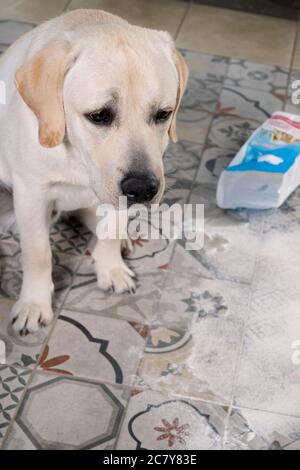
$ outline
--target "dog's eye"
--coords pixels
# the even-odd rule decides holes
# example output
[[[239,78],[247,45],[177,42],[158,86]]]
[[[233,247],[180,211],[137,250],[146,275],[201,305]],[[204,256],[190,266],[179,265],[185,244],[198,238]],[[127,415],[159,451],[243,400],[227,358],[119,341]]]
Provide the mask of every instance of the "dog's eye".
[[[86,114],[86,117],[94,124],[100,126],[107,126],[111,125],[113,121],[115,116],[113,110],[109,108],[104,108],[101,110]]]
[[[160,123],[164,122],[168,120],[172,113],[172,111],[170,110],[160,110],[155,114],[154,119],[155,123],[159,124]]]

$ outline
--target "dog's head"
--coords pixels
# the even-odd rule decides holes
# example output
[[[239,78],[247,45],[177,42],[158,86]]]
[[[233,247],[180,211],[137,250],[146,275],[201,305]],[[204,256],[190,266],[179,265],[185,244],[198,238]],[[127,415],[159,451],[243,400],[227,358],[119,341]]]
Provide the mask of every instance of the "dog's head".
[[[119,196],[126,195],[131,203],[159,202],[164,191],[163,155],[170,138],[176,142],[176,116],[188,77],[188,70],[182,55],[175,49],[173,41],[167,33],[126,25],[105,25],[82,28],[80,34],[73,32],[51,41],[16,73],[16,84],[22,98],[35,114],[39,124],[39,140],[41,145],[48,148],[55,147],[63,143],[69,147],[69,151],[83,162],[89,173],[91,183],[102,202],[117,204]]]

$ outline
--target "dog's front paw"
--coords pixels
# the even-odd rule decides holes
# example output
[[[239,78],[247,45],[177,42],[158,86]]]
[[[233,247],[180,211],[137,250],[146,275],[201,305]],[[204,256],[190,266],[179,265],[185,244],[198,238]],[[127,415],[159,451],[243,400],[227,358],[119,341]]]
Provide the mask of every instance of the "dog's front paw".
[[[105,291],[110,290],[117,294],[121,294],[126,292],[135,293],[136,285],[135,279],[136,277],[133,271],[122,261],[119,266],[109,267],[101,265],[96,269],[97,273],[98,285],[100,289]]]
[[[52,322],[53,318],[53,313],[51,307],[52,306],[44,305],[32,302],[26,302],[19,300],[14,306],[11,312],[11,320],[14,330],[22,336],[38,331],[41,328],[48,325]]]

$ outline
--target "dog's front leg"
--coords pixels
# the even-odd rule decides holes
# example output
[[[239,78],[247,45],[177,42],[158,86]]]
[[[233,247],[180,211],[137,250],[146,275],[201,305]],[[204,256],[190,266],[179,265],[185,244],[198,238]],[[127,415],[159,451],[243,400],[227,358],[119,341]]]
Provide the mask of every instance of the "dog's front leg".
[[[101,290],[111,290],[117,294],[121,294],[127,292],[134,293],[136,288],[135,275],[131,269],[126,264],[122,256],[124,249],[130,249],[131,245],[130,239],[97,239],[96,245],[93,251],[92,256],[95,262],[98,285]],[[97,233],[97,226],[96,209],[86,209],[79,211],[78,215],[80,219],[92,232]],[[118,219],[118,233],[121,235],[126,233],[128,220],[125,213]],[[115,227],[111,227],[112,233]]]
[[[131,269],[126,264],[122,257],[122,240],[98,240],[92,255],[95,261],[98,285],[103,290],[111,290],[117,294],[121,294],[125,292],[134,293],[136,288],[135,275]]]
[[[14,330],[22,335],[37,331],[40,327],[48,325],[53,320],[52,303],[52,294],[53,290],[52,273],[51,251],[49,239],[50,211],[50,207],[43,192],[32,189],[24,186],[19,180],[14,189],[14,204],[16,217],[20,235],[22,254],[23,280],[20,298],[12,309],[11,316]]]

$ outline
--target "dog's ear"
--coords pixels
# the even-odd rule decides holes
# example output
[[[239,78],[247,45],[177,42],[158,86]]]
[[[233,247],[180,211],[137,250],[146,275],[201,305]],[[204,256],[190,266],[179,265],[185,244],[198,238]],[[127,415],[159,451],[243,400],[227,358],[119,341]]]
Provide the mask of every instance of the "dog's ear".
[[[63,99],[63,90],[64,78],[74,59],[74,55],[71,44],[66,40],[53,40],[34,56],[32,60],[25,64],[16,72],[15,81],[16,86],[21,96],[25,102],[38,118],[39,124],[39,140],[41,145],[48,148],[54,147],[62,143],[65,133],[65,119]]]
[[[176,125],[177,116],[181,100],[185,91],[189,74],[188,67],[184,58],[180,52],[175,49],[173,53],[176,67],[178,74],[178,81],[179,79],[177,98],[176,107],[173,114],[172,119],[171,125],[169,131],[169,136],[173,142],[177,142],[177,138]]]

